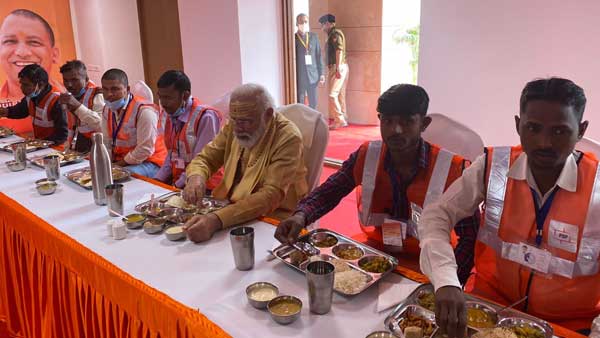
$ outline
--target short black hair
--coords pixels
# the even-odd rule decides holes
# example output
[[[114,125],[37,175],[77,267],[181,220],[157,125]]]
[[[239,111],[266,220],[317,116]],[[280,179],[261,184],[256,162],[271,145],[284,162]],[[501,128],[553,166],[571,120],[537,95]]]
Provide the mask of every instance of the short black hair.
[[[82,75],[88,76],[87,75],[87,69],[86,64],[79,60],[70,60],[72,61],[67,61],[65,64],[60,67],[60,73],[63,74],[70,71],[77,71]]]
[[[557,102],[565,106],[573,107],[577,120],[582,121],[587,99],[583,89],[570,80],[556,77],[542,79],[537,79],[527,83],[522,91],[520,99],[520,113],[525,112],[527,103],[531,101],[538,100]]]
[[[328,22],[331,23],[335,23],[336,21],[336,19],[334,15],[329,13],[324,15],[319,18],[319,22],[320,24],[324,24]]]
[[[49,36],[52,48],[53,47],[55,46],[55,36],[53,31],[50,25],[49,24],[43,17],[36,13],[30,10],[24,9],[17,9],[12,11],[9,15],[14,15],[21,16],[35,20],[41,22]]]
[[[127,75],[123,70],[115,68],[114,68],[107,70],[103,75],[101,79],[102,80],[116,80],[120,81],[123,85],[127,87],[128,85],[128,79]]]
[[[157,88],[165,88],[173,85],[176,90],[180,93],[182,93],[185,91],[191,92],[191,83],[189,78],[184,72],[176,70],[169,70],[163,73],[157,82]]]
[[[410,116],[418,114],[424,116],[427,114],[429,102],[429,97],[426,91],[420,86],[409,84],[398,84],[391,87],[380,96],[378,100],[377,111],[382,114],[389,115],[395,115]]]
[[[308,17],[308,15],[304,13],[299,13],[296,17],[296,24],[300,18],[303,17]]]
[[[49,80],[48,74],[44,68],[37,64],[29,64],[22,69],[18,74],[18,79],[24,78],[28,79],[36,85],[41,84],[47,85]]]

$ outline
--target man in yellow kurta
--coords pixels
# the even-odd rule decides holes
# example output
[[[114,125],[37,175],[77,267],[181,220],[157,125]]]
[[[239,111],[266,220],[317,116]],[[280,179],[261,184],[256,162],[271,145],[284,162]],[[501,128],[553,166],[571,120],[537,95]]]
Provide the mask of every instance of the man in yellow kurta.
[[[183,194],[184,199],[189,203],[200,204],[205,193],[207,179],[223,165],[225,177],[212,193],[216,199],[228,199],[233,203],[213,213],[195,216],[183,226],[192,242],[208,241],[216,231],[265,216],[281,219],[290,216],[295,209],[298,201],[307,193],[306,172],[303,159],[303,145],[301,133],[293,123],[274,110],[273,99],[263,86],[252,84],[245,84],[235,89],[231,94],[229,122],[211,143],[207,144],[186,169],[187,181]]]

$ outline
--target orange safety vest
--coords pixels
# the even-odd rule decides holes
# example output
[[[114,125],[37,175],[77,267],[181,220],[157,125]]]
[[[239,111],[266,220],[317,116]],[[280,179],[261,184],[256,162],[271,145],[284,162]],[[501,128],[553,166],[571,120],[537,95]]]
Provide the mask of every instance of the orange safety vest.
[[[32,121],[33,126],[34,136],[37,139],[46,139],[55,133],[54,116],[52,116],[52,112],[59,99],[60,93],[55,87],[51,87],[51,90],[35,104],[30,98],[26,98],[28,106],[29,114],[32,118],[33,122]]]
[[[381,227],[385,219],[391,219],[390,211],[393,206],[392,186],[390,178],[384,167],[384,161],[387,148],[381,140],[362,143],[359,150],[354,170],[354,179],[356,183],[358,216],[362,231],[370,238],[378,242],[382,242],[382,234]],[[461,157],[434,144],[430,144],[430,162],[427,170],[419,170],[415,178],[407,190],[407,198],[410,203],[410,218],[406,223],[406,236],[402,244],[404,252],[419,253],[419,248],[417,226],[422,210],[425,206],[437,200],[452,182],[462,175],[465,160]],[[456,237],[453,232],[453,243],[456,244]]]
[[[192,160],[194,156],[193,151],[197,141],[196,137],[200,121],[203,115],[206,110],[212,110],[216,112],[219,120],[219,124],[221,125],[223,118],[221,113],[216,109],[202,104],[198,99],[193,97],[190,104],[186,109],[186,113],[189,113],[188,121],[178,133],[175,132],[170,118],[167,118],[167,113],[162,110],[160,114],[161,118],[161,126],[164,126],[165,132],[165,142],[167,150],[170,154],[172,175],[173,185],[185,171],[185,168]],[[207,188],[212,190],[220,183],[223,177],[223,171],[222,168],[210,178],[207,183]],[[184,168],[179,168],[177,164],[178,160],[182,160],[185,164]],[[174,144],[175,138],[177,138],[177,145]]]
[[[92,134],[96,131],[90,127],[85,125],[81,125],[79,119],[71,112],[67,114],[68,118],[68,145],[71,145],[76,131],[80,135],[82,135],[87,138],[91,138]],[[93,110],[93,103],[95,96],[101,92],[101,88],[96,86],[92,81],[88,81],[85,91],[80,100],[80,102],[86,107]]]
[[[485,211],[478,235],[475,252],[475,272],[468,281],[465,291],[477,294],[502,304],[510,304],[528,295],[528,307],[526,311],[530,314],[573,330],[589,328],[594,317],[600,314],[600,284],[599,263],[600,241],[600,169],[597,159],[590,153],[583,154],[578,165],[577,189],[575,193],[558,189],[544,223],[542,243],[539,248],[548,251],[550,256],[548,271],[538,272],[518,263],[517,256],[522,248],[522,243],[530,243],[536,236],[536,211],[530,188],[526,180],[515,180],[508,177],[509,168],[522,152],[521,147],[495,147],[487,150],[486,191]],[[520,305],[519,310],[526,310]]]
[[[120,122],[121,127],[117,133],[116,138],[114,138],[114,125],[117,123],[114,120],[114,112],[105,106],[103,113],[107,122],[107,128],[108,136],[111,140],[112,157],[113,161],[119,161],[125,158],[128,153],[135,149],[137,142],[137,123],[138,115],[143,107],[151,107],[156,114],[155,105],[146,101],[142,98],[129,94],[129,101],[126,106],[126,110]],[[164,141],[164,135],[159,132],[154,147],[154,152],[146,161],[153,163],[160,167],[163,163],[167,153]]]

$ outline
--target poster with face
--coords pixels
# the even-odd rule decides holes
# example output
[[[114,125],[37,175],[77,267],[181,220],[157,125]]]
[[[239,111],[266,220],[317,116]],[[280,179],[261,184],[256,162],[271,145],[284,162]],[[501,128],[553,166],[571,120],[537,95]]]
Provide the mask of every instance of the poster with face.
[[[0,107],[9,107],[19,102],[23,97],[19,82],[18,74],[26,65],[34,63],[40,65],[48,72],[51,84],[60,90],[63,90],[59,67],[66,62],[76,58],[73,30],[71,19],[69,0],[36,0],[24,2],[20,0],[1,0],[0,5]],[[31,119],[16,120],[0,119],[0,126],[8,126],[19,132],[26,132],[31,129]]]

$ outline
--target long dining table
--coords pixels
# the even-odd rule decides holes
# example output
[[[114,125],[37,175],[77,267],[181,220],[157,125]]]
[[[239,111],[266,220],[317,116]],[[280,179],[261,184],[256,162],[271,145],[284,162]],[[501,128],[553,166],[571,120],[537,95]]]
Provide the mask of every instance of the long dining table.
[[[228,231],[220,231],[208,242],[195,244],[187,240],[176,242],[169,241],[163,234],[152,235],[140,230],[129,230],[125,239],[117,240],[108,235],[107,222],[116,218],[109,216],[107,207],[94,204],[92,192],[66,179],[63,173],[90,165],[88,161],[62,167],[57,191],[53,195],[40,196],[35,187],[35,181],[46,177],[45,170],[30,163],[24,171],[12,172],[3,163],[13,159],[12,153],[0,151],[0,323],[10,337],[149,337],[261,337],[364,337],[371,332],[385,329],[384,320],[391,310],[377,312],[378,290],[376,285],[353,297],[334,294],[332,310],[324,315],[316,315],[309,312],[306,277],[276,260],[270,260],[268,250],[274,246],[274,226],[264,221],[256,221],[245,224],[255,229],[255,267],[249,271],[239,271],[235,269]],[[258,281],[270,282],[278,286],[281,294],[293,295],[301,299],[304,305],[299,319],[290,325],[283,326],[273,321],[265,310],[258,310],[248,304],[245,291],[247,286]],[[169,192],[169,187],[148,179],[132,178],[124,183],[124,213],[132,213],[136,204],[153,194],[157,196]],[[583,337],[555,325],[555,335],[563,337]],[[0,140],[0,148],[19,139],[14,136]],[[50,148],[27,154],[33,156],[50,153]]]
[[[334,295],[332,311],[325,315],[312,315],[308,308],[308,295],[305,276],[280,262],[268,260],[268,250],[274,246],[274,226],[261,220],[247,224],[255,229],[255,267],[249,271],[237,271],[234,265],[228,231],[220,231],[207,243],[195,244],[189,241],[171,242],[163,235],[150,235],[141,230],[129,230],[125,239],[116,240],[108,235],[106,223],[111,220],[106,206],[96,206],[91,192],[66,179],[63,173],[90,165],[87,161],[63,167],[55,194],[43,196],[36,191],[35,181],[46,177],[45,170],[30,163],[25,170],[11,173],[3,163],[13,159],[12,153],[0,151],[0,316],[11,335],[21,337],[325,337],[364,337],[370,332],[384,329],[385,312],[376,312],[378,291],[376,286],[354,297]],[[254,309],[247,301],[245,290],[248,285],[258,281],[270,282],[278,286],[281,294],[293,295],[301,299],[304,305],[299,319],[290,325],[283,326],[273,321],[267,311]],[[124,213],[131,213],[138,202],[150,194],[160,195],[170,191],[164,187],[139,179],[133,178],[124,183]],[[46,148],[27,155],[40,155],[52,151]],[[17,139],[0,139],[0,147]]]

